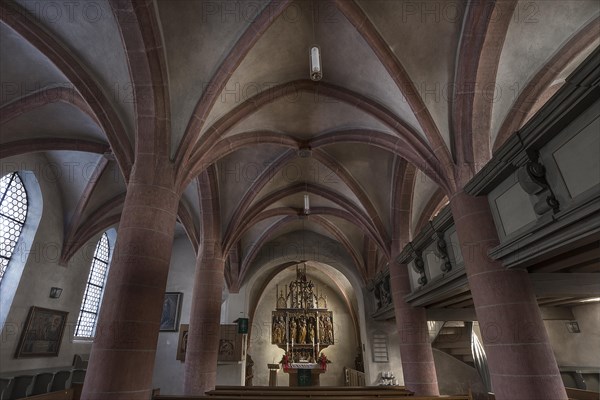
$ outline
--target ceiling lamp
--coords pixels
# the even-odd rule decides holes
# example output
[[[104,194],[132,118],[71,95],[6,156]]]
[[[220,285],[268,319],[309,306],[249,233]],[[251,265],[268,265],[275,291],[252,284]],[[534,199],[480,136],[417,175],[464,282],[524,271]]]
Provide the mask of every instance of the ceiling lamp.
[[[304,196],[304,215],[309,215],[310,213],[310,209],[309,196],[310,195],[306,194]]]
[[[323,75],[322,72],[321,61],[320,50],[318,46],[315,45],[310,48],[310,74],[311,80],[316,81],[321,80]]]
[[[310,76],[311,80],[316,81],[320,81],[323,75],[322,72],[320,49],[316,44],[313,44],[309,50]],[[315,15],[316,11],[315,4],[314,0],[311,1],[312,21],[312,34],[313,43],[316,43],[315,22]]]

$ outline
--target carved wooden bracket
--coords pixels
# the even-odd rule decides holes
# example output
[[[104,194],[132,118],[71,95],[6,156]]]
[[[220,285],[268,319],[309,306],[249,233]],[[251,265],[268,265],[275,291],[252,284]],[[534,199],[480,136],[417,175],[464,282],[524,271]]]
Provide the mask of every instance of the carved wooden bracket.
[[[551,210],[555,215],[560,209],[560,205],[546,179],[546,170],[539,160],[539,153],[534,150],[528,150],[527,154],[529,161],[518,170],[518,181],[522,189],[527,193],[536,197],[537,201],[534,205],[534,210],[536,214],[541,216]]]

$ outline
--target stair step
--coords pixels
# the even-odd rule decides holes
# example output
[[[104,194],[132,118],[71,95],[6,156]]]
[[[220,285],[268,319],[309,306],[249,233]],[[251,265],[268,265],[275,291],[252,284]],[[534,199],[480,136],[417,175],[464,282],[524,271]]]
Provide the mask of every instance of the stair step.
[[[468,363],[474,363],[474,359],[472,355],[464,355],[462,358],[463,362]]]
[[[447,321],[444,325],[444,327],[463,327],[465,326],[465,322],[463,321]]]
[[[448,335],[459,334],[463,334],[464,330],[464,328],[451,328],[445,327],[440,330],[439,335]]]
[[[455,342],[435,342],[433,345],[434,348],[441,349],[447,349],[466,348],[470,348],[470,343],[469,343],[465,341],[457,341]]]
[[[470,355],[472,354],[470,348],[457,348],[455,349],[450,349],[450,354],[453,355],[457,356],[466,355]]]
[[[436,338],[436,342],[441,342],[445,343],[450,342],[468,342],[470,343],[469,337],[465,335],[441,335],[443,336],[439,336]]]

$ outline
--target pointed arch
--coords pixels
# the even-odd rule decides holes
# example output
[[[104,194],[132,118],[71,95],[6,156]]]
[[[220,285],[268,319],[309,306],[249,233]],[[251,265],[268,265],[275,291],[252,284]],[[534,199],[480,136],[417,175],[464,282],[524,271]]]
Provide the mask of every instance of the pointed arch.
[[[263,34],[287,7],[292,0],[282,0],[268,3],[258,16],[254,19],[250,25],[238,40],[221,64],[207,85],[207,89],[202,95],[195,107],[187,126],[182,140],[175,155],[175,162],[177,166],[186,164],[192,150],[194,144],[201,132],[206,119],[211,110],[230,77]]]
[[[541,97],[552,83],[556,77],[569,63],[573,59],[587,48],[598,38],[600,22],[600,16],[590,22],[577,33],[542,67],[521,92],[505,118],[499,130],[495,141],[493,144],[493,151],[495,151],[511,136],[521,127],[531,110],[536,104],[536,100]]]
[[[170,103],[168,82],[163,42],[154,3],[150,1],[138,2],[134,5],[131,1],[115,0],[110,0],[110,5],[119,28],[133,85],[133,101],[135,106],[136,122],[136,151],[155,154],[168,158],[170,146]]]
[[[195,147],[186,162],[178,166],[178,186],[182,186],[197,174],[199,166],[208,165],[216,160],[213,154],[217,143],[234,125],[266,105],[291,93],[307,93],[317,96],[329,97],[351,105],[374,117],[393,130],[400,136],[395,139],[402,142],[402,152],[417,164],[425,164],[424,170],[436,171],[436,178],[442,181],[441,186],[451,187],[453,173],[452,168],[448,170],[448,164],[439,161],[433,151],[424,140],[415,132],[413,128],[386,108],[377,102],[358,93],[335,85],[322,82],[318,83],[308,80],[298,80],[285,83],[263,91],[248,99],[223,116],[206,130],[203,136],[203,140]],[[363,129],[363,134],[370,131]],[[362,141],[368,141],[364,137]]]
[[[50,60],[73,84],[75,88],[93,111],[107,137],[125,180],[128,181],[134,158],[133,149],[127,135],[126,130],[116,111],[104,92],[93,77],[81,63],[73,56],[69,50],[54,38],[37,22],[32,18],[19,6],[10,2],[0,2],[0,20],[20,35]]]

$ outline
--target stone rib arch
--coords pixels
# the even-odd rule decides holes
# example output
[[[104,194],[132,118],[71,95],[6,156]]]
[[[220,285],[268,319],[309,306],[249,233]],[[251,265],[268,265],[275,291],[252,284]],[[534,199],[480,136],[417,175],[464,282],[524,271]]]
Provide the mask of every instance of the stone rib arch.
[[[133,100],[135,104],[136,123],[135,142],[137,152],[152,152],[168,158],[170,146],[170,109],[169,90],[164,49],[154,3],[133,4],[132,2],[112,1],[110,3],[113,14],[119,28],[127,57],[128,68],[133,85]],[[145,58],[139,55],[145,53]]]
[[[67,49],[45,31],[41,25],[28,16],[25,11],[18,6],[7,2],[1,2],[0,7],[0,20],[16,32],[44,55],[66,76],[93,111],[106,135],[124,176],[128,181],[134,158],[132,146],[127,136],[125,128],[116,111],[93,77],[86,69]]]
[[[448,176],[452,178],[453,162],[440,162],[427,143],[406,123],[380,104],[358,93],[332,84],[320,83],[304,80],[298,80],[285,83],[262,92],[250,98],[222,117],[210,127],[203,136],[202,143],[195,147],[189,158],[178,166],[178,184],[184,184],[196,173],[199,165],[209,165],[214,158],[205,156],[214,151],[220,137],[224,136],[234,125],[265,105],[285,96],[292,90],[296,93],[312,93],[318,96],[326,96],[352,105],[374,117],[393,130],[397,132],[405,147],[404,152],[411,154],[413,160],[424,160],[429,166],[425,169],[438,170],[443,182],[447,183]]]
[[[356,197],[359,201],[361,206],[364,207],[368,216],[373,222],[379,232],[385,232],[384,226],[373,204],[365,191],[344,167],[332,157],[322,150],[316,149],[312,154],[315,159],[336,174]],[[275,174],[277,174],[286,163],[294,159],[297,155],[292,150],[288,150],[276,159],[274,163],[264,170],[247,191],[234,212],[231,221],[239,221],[242,216],[248,209],[252,203]],[[225,232],[223,242],[224,251],[227,252],[235,240],[231,240],[234,225],[230,223]]]
[[[325,198],[343,207],[348,212],[356,216],[357,221],[359,221],[364,230],[365,228],[383,251],[389,254],[389,250],[387,246],[389,239],[385,232],[380,232],[371,224],[367,215],[355,205],[343,197],[327,188],[321,186],[310,184],[296,184],[284,188],[270,194],[260,199],[257,206],[251,208],[241,219],[230,222],[233,227],[240,227],[247,226],[250,222],[270,205],[290,195],[301,192],[311,193]],[[231,246],[234,242],[230,239],[227,244]],[[233,228],[234,232],[239,229]]]
[[[569,63],[574,58],[579,54],[583,52],[597,40],[600,29],[600,16],[591,21],[571,38],[537,73],[527,84],[521,92],[503,121],[492,147],[492,152],[494,152],[511,136],[522,126],[532,109],[550,86],[554,80]]]
[[[357,143],[375,146],[385,150],[390,151],[415,165],[433,179],[440,187],[444,188],[446,192],[451,193],[452,187],[451,181],[453,177],[444,177],[444,168],[430,158],[420,157],[408,150],[405,142],[399,138],[382,132],[365,129],[354,129],[330,132],[321,135],[307,142],[303,142],[290,136],[266,130],[242,133],[220,140],[206,156],[207,158],[194,160],[184,178],[180,177],[179,188],[184,187],[199,173],[211,164],[241,148],[253,145],[268,144],[273,144],[297,150],[304,146],[314,149],[328,145],[346,143]]]
[[[245,31],[223,61],[206,87],[210,88],[204,92],[198,101],[186,128],[183,138],[175,154],[175,161],[176,165],[183,165],[188,158],[190,153],[193,149],[193,141],[198,138],[194,135],[200,135],[204,123],[213,106],[232,73],[236,70],[244,58],[254,46],[261,36],[273,22],[287,7],[291,1],[289,0],[281,1],[270,3],[262,10],[260,14]]]

